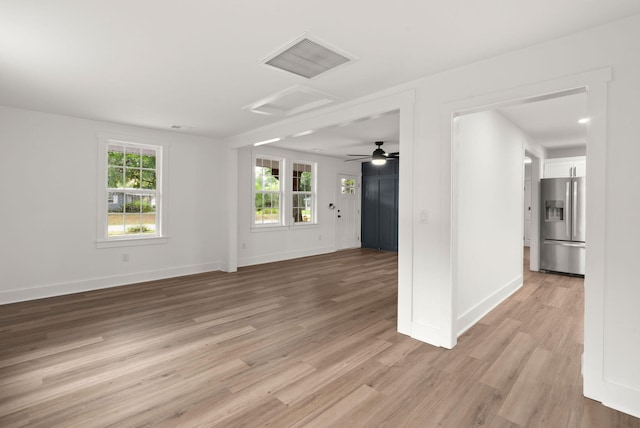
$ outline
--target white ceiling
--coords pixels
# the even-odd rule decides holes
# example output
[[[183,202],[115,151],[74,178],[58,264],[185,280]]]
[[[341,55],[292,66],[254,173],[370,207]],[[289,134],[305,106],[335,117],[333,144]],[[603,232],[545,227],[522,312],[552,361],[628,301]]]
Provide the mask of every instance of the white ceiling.
[[[289,137],[270,145],[275,147],[339,157],[348,159],[350,154],[362,154],[366,156],[370,155],[376,147],[375,141],[384,141],[383,148],[386,152],[399,152],[399,112],[392,112],[388,114],[373,118],[362,118],[361,120],[316,130],[312,134],[296,137]]]
[[[373,1],[365,0],[305,2],[291,0],[235,1],[188,0],[182,1],[130,0],[0,0],[0,104],[10,106],[161,129],[177,125],[186,126],[179,131],[217,138],[223,138],[278,121],[279,117],[255,114],[242,108],[298,84],[330,94],[346,101],[417,78],[535,44],[640,12],[640,0],[420,0]],[[356,57],[356,61],[310,79],[266,67],[261,61],[304,33]]]
[[[578,123],[580,119],[588,117],[587,110],[587,96],[585,92],[576,94],[553,98],[535,102],[524,103],[497,109],[503,115],[531,137],[537,144],[549,149],[585,146],[587,125]]]

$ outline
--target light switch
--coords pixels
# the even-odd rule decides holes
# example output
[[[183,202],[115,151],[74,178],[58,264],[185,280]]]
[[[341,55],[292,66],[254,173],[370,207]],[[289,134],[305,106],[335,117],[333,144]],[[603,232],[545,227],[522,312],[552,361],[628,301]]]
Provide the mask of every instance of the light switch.
[[[429,220],[428,218],[428,214],[426,210],[421,210],[419,214],[419,223],[424,224],[428,224]]]

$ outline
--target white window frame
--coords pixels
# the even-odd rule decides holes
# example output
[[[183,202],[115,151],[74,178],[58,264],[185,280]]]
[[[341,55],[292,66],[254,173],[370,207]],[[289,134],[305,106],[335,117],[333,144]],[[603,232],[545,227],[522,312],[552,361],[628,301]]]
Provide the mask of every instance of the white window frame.
[[[297,227],[304,226],[308,226],[317,224],[317,194],[316,190],[317,184],[317,163],[315,162],[298,160],[292,160],[289,177],[290,183],[290,191],[287,196],[289,202],[288,211],[289,211],[291,224]],[[292,182],[294,171],[293,164],[299,164],[311,166],[311,191],[294,191]],[[306,195],[311,195],[311,219],[307,222],[297,222],[293,214],[293,195]]]
[[[254,153],[252,156],[251,179],[251,186],[252,190],[251,194],[250,213],[251,217],[250,222],[252,228],[257,229],[262,229],[277,228],[285,226],[285,218],[284,216],[286,204],[285,198],[286,192],[286,171],[287,171],[285,159],[286,158],[258,153]],[[274,161],[278,161],[279,165],[279,191],[262,191],[263,194],[279,194],[279,214],[277,223],[264,223],[260,224],[255,222],[255,201],[257,193],[258,193],[255,188],[255,173],[256,163],[258,159],[262,159]]]
[[[98,168],[97,207],[97,238],[96,242],[97,248],[107,248],[125,246],[131,246],[155,244],[163,244],[168,242],[165,209],[167,199],[164,190],[164,178],[167,174],[168,154],[168,145],[138,137],[98,132]],[[121,145],[127,147],[134,147],[142,149],[151,149],[156,150],[156,188],[154,193],[156,204],[156,232],[152,234],[137,234],[113,236],[108,236],[108,195],[110,191],[108,187],[108,148],[110,144]],[[123,193],[140,193],[140,189],[123,190]]]

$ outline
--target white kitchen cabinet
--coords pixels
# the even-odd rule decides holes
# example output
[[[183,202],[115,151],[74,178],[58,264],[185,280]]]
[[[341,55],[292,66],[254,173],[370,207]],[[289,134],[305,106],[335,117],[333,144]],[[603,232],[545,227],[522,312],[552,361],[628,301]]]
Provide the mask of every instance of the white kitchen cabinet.
[[[543,178],[549,178],[576,177],[582,177],[586,176],[586,156],[580,156],[578,157],[574,157],[550,159],[545,160]]]

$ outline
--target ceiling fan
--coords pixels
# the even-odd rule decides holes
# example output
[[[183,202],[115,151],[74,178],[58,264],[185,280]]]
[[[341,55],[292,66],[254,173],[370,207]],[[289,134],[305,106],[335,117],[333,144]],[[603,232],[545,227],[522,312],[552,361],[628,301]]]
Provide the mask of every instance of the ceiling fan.
[[[378,141],[374,143],[377,147],[371,155],[361,155],[349,154],[346,156],[357,156],[357,159],[349,159],[344,162],[361,160],[370,158],[373,165],[381,165],[385,164],[387,160],[394,159],[399,159],[399,152],[387,153],[381,148],[383,141]]]

